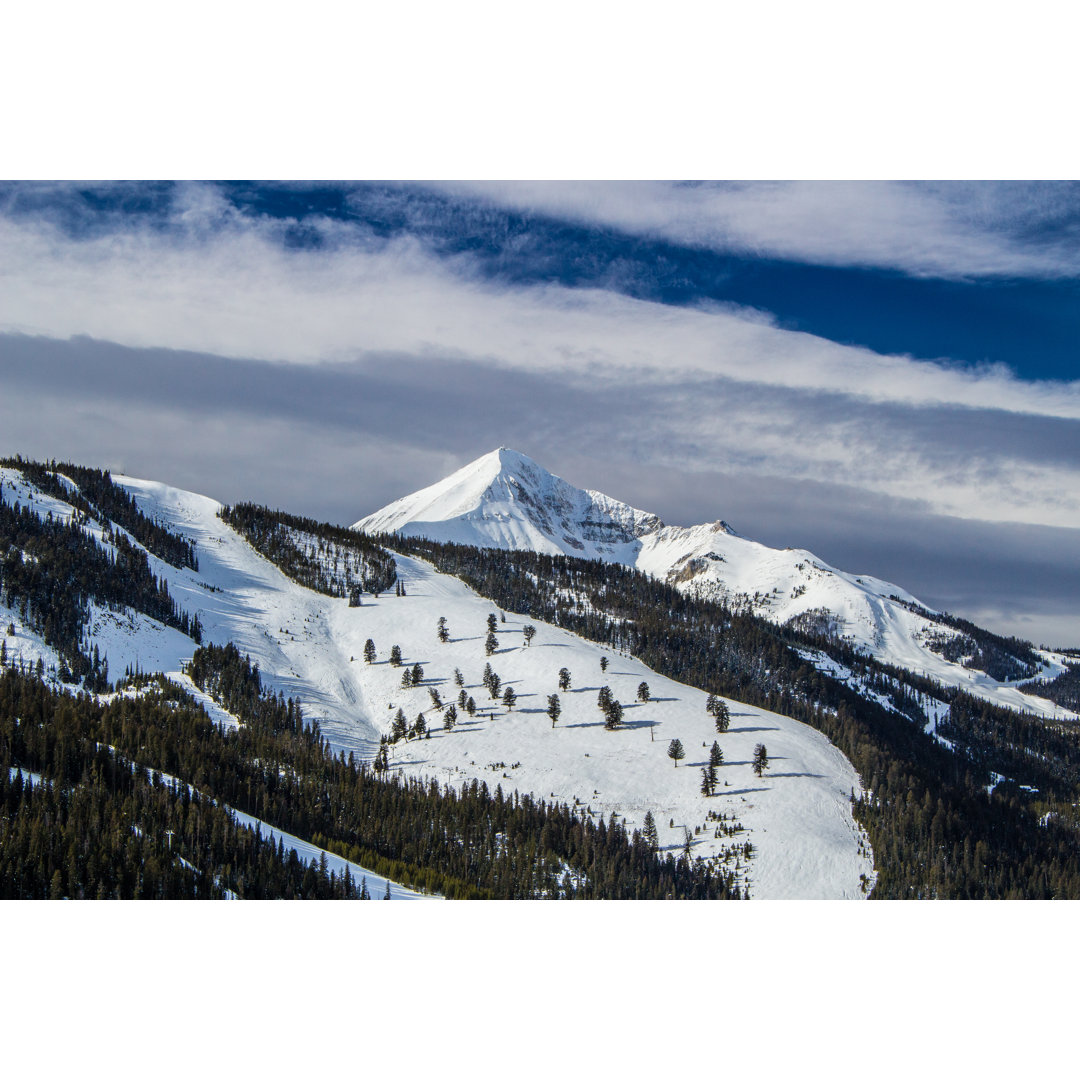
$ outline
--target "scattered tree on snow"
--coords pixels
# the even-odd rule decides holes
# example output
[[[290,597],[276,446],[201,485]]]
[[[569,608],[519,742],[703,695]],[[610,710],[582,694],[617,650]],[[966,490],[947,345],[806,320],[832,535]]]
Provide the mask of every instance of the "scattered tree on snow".
[[[685,757],[685,751],[681,742],[677,737],[669,743],[667,754],[674,762],[677,768],[678,761]]]
[[[728,730],[730,722],[730,713],[727,704],[720,698],[713,694],[709,694],[706,704],[706,709],[715,719],[716,732],[724,733]]]
[[[553,693],[547,697],[547,714],[551,720],[554,729],[561,713],[561,704],[558,694]]]
[[[769,765],[769,761],[767,751],[764,745],[759,743],[755,746],[752,769],[759,778]]]

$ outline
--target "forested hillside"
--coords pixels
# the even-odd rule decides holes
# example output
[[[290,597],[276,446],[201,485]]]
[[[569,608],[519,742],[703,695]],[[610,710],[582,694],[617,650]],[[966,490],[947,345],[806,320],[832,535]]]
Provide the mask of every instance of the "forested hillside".
[[[810,637],[720,605],[693,599],[644,574],[614,564],[543,555],[440,544],[390,535],[379,538],[389,547],[429,559],[443,572],[455,574],[505,609],[552,622],[644,659],[651,667],[680,681],[791,715],[824,732],[856,766],[869,792],[856,806],[856,815],[869,831],[879,876],[874,895],[880,898],[1080,897],[1080,836],[1056,815],[1047,816],[1048,799],[1076,801],[1080,741],[1073,728],[1012,713],[879,663],[831,639]],[[949,715],[955,748],[934,733],[937,704]],[[996,785],[993,771],[1012,769],[1011,783]],[[1020,785],[1037,776],[1046,788],[1027,792]],[[815,666],[807,656],[828,661]]]
[[[456,791],[431,783],[383,776],[369,767],[330,753],[314,724],[306,723],[295,703],[263,692],[258,672],[232,646],[198,649],[189,670],[195,681],[236,712],[241,724],[223,731],[190,697],[166,680],[135,680],[139,693],[118,696],[106,703],[49,690],[40,680],[7,668],[0,678],[0,894],[12,897],[215,897],[229,890],[241,896],[318,898],[354,896],[360,883],[329,878],[238,828],[226,808],[234,808],[418,888],[460,898],[733,898],[737,894],[727,877],[689,859],[658,855],[641,836],[612,823],[586,821],[567,808],[474,783]],[[163,783],[157,771],[176,779]],[[25,773],[39,778],[28,786]]]
[[[48,512],[42,517],[30,504],[9,503],[0,484],[0,598],[7,607],[18,610],[23,621],[59,653],[65,663],[59,674],[63,681],[80,682],[88,689],[99,690],[109,686],[109,674],[105,660],[83,640],[93,602],[115,608],[129,607],[178,630],[198,642],[202,638],[199,618],[190,616],[170,596],[167,581],[152,574],[146,554],[123,534],[104,525],[96,537],[89,527],[86,512],[77,510],[65,521]]]

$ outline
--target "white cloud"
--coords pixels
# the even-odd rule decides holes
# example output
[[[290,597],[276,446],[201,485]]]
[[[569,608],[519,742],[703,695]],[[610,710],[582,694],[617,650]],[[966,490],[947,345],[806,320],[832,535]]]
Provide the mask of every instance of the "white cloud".
[[[437,185],[442,189],[477,196],[516,210],[544,213],[722,252],[743,253],[829,265],[881,268],[911,275],[955,279],[984,276],[1076,277],[1080,272],[1076,241],[1038,242],[1019,240],[1014,232],[1048,221],[1059,222],[1066,211],[1077,212],[1078,194],[1067,185],[804,181],[706,184],[586,181],[582,182],[475,182]]]

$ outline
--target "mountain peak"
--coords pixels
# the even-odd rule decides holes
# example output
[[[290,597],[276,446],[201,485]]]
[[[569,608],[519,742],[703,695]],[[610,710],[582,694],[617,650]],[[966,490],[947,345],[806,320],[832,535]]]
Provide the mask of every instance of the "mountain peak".
[[[395,532],[478,546],[536,550],[550,554],[566,554],[624,562],[640,544],[639,537],[662,527],[660,519],[596,492],[579,489],[551,473],[520,451],[503,446],[478,458],[440,482],[397,501],[355,523],[354,528],[369,532]]]

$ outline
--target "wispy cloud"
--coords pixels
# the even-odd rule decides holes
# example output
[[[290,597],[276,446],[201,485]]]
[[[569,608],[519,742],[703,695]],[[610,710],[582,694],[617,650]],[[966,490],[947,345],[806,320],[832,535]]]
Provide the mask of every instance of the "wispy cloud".
[[[1080,275],[1080,188],[1072,184],[844,182],[811,181],[742,183],[594,182],[460,182],[439,187],[520,211],[547,214],[717,251],[741,253],[834,266],[858,266],[897,271],[908,275],[960,279],[985,276],[1054,278]]]

